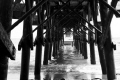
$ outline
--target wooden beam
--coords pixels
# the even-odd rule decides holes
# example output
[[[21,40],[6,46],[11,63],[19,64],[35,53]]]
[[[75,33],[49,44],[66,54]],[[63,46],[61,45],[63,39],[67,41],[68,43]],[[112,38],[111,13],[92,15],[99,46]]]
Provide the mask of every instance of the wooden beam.
[[[6,55],[6,56],[10,57],[11,60],[15,60],[15,54],[16,50],[14,45],[10,39],[8,35],[4,29],[1,23],[0,24],[0,41],[1,45],[0,46],[2,49],[1,48],[2,51],[0,52],[4,52]]]
[[[5,30],[5,31],[11,26],[12,18],[12,6],[13,0],[0,0],[0,21]],[[2,53],[3,49],[7,51],[6,46],[4,49],[2,45],[3,43],[4,42],[0,43],[0,47],[1,45],[0,50],[0,79],[2,80],[6,80],[7,78],[8,70],[8,66],[9,60],[8,55],[7,57],[5,53],[7,52],[3,52]],[[10,33],[6,33],[8,36],[8,42],[9,44]],[[4,35],[1,36],[4,38]]]

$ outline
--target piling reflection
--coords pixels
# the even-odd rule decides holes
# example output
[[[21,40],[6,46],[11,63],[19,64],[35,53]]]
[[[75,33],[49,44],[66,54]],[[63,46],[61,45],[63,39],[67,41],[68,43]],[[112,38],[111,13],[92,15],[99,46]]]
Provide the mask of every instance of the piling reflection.
[[[41,75],[35,75],[35,80],[41,80]]]
[[[57,59],[53,61],[52,66],[51,66],[48,68],[52,70],[46,70],[50,72],[45,72],[43,80],[92,80],[103,79],[105,78],[101,75],[103,74],[99,74],[99,75],[95,73],[96,74],[92,73],[85,73],[87,72],[91,72],[91,71],[90,67],[89,69],[85,66],[91,66],[91,67],[93,66],[88,64],[90,63],[88,61],[83,59],[81,56],[81,54],[75,52],[75,51],[74,47],[68,46],[64,46],[63,49],[62,49],[59,51]],[[92,67],[94,68],[94,66]]]
[[[54,74],[53,80],[59,80],[64,79],[64,74]]]
[[[86,60],[82,58],[80,53],[77,53],[75,49],[73,48],[75,47],[68,46],[64,46],[64,48],[60,50],[58,54],[59,54],[57,59],[53,60],[51,60],[50,64],[46,66],[47,65],[42,65],[41,68],[41,74],[39,75],[35,75],[35,77],[33,76],[32,78],[30,74],[30,80],[60,80],[62,79],[65,80],[63,79],[68,80],[98,80],[96,79],[100,80],[99,79],[107,80],[106,75],[102,75],[100,66],[99,64],[93,65],[91,65],[89,59]],[[18,68],[19,67],[15,68],[17,67],[12,67],[16,69],[17,70],[12,71],[14,70],[11,70],[11,73],[15,73],[13,72],[16,71],[17,74],[18,70],[17,72]],[[34,68],[33,66],[30,70],[30,73],[33,73],[34,72]],[[12,79],[14,78],[10,79],[8,80],[18,80],[16,79]],[[10,78],[13,75],[9,75]],[[19,78],[18,76],[17,78]],[[19,69],[20,71],[20,68]]]
[[[45,78],[42,79],[44,80],[51,80],[51,77],[48,73],[47,75],[46,73]]]
[[[58,57],[56,61],[57,64],[64,64],[65,63],[63,53],[61,50],[58,54]]]
[[[46,73],[42,76],[45,76],[40,80],[107,80],[107,76],[106,75],[98,74],[92,74],[80,73],[76,72],[62,73],[58,73],[60,72],[56,73],[50,72],[52,73],[48,73],[44,72]],[[40,79],[36,79],[34,80],[38,80]]]

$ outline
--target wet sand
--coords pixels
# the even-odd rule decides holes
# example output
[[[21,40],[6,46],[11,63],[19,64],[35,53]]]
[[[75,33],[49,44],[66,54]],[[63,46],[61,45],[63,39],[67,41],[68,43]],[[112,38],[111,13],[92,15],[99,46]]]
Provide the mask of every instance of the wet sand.
[[[103,80],[107,80],[106,75],[102,75],[101,70],[100,64],[99,62],[99,58],[98,54],[97,47],[95,47],[96,57],[96,65],[91,65],[90,63],[89,46],[88,47],[88,56],[89,58],[87,60],[83,59],[83,57],[79,52],[75,50],[75,48],[70,45],[68,45],[61,47],[61,48],[59,52],[59,57],[56,59],[52,59],[52,61],[49,61],[49,65],[47,66],[42,65],[41,70],[41,75],[39,75],[39,78],[41,78],[37,80],[59,80],[63,78],[66,80],[98,80],[102,79]],[[16,59],[15,61],[11,61],[10,59],[9,63],[8,80],[19,80],[20,78],[20,70],[21,66],[20,68],[21,62],[21,53],[22,52],[18,51],[17,50]],[[120,39],[115,39],[114,42],[115,43],[117,44],[117,50],[114,53],[115,59],[115,63],[117,79],[118,80],[120,79],[120,66],[119,68],[120,64],[120,50],[118,48],[120,48],[120,42],[119,44]],[[34,80],[34,70],[35,54],[35,48],[34,51],[31,52],[29,74],[29,78],[30,80]]]

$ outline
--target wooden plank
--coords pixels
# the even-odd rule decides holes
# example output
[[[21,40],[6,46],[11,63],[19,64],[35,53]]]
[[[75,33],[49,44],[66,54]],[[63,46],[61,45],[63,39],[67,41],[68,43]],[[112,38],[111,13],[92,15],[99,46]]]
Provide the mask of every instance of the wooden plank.
[[[3,45],[0,45],[1,52],[4,52],[6,56],[7,54],[8,58],[9,56],[11,60],[15,60],[15,56],[16,50],[14,45],[8,36],[1,23],[0,24],[0,43]],[[2,55],[1,53],[0,55]]]

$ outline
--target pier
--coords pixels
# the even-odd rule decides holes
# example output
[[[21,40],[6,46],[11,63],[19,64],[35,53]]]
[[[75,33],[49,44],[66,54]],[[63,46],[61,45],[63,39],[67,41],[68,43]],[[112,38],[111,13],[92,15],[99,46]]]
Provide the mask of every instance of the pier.
[[[9,64],[10,60],[16,61],[17,51],[21,52],[21,57],[20,72],[20,76],[18,80],[30,80],[30,75],[29,70],[30,72],[31,50],[35,54],[34,59],[34,70],[32,66],[32,71],[34,78],[31,80],[41,80],[41,74],[44,72],[50,72],[46,74],[47,78],[42,80],[58,80],[62,79],[69,80],[66,76],[67,71],[70,72],[70,75],[72,74],[71,72],[76,73],[76,71],[81,72],[80,74],[84,76],[82,73],[82,70],[84,74],[84,69],[88,69],[89,72],[89,70],[88,66],[92,65],[93,66],[97,65],[97,62],[99,58],[100,68],[96,67],[96,72],[98,68],[98,74],[101,69],[101,71],[102,75],[106,75],[106,79],[109,80],[113,80],[117,79],[116,75],[116,69],[114,55],[114,50],[116,50],[116,44],[112,41],[111,30],[111,22],[113,18],[113,14],[114,15],[118,18],[120,17],[119,9],[116,9],[116,7],[119,2],[119,0],[111,0],[111,4],[108,4],[108,0],[0,0],[0,48],[1,52],[0,57],[0,79],[2,80],[10,80],[8,79],[7,79],[8,73]],[[23,23],[24,24],[20,27],[23,28],[21,40],[20,38],[18,45],[17,49],[11,38],[12,29],[13,31],[22,21]],[[84,77],[79,77],[81,76],[77,74],[73,76],[78,75],[78,79],[85,79],[89,79]],[[103,79],[100,77],[91,77],[90,79],[99,79]],[[61,72],[62,74],[57,77],[55,73],[56,72],[57,73]],[[72,39],[66,41],[66,38],[72,36]],[[14,19],[18,20],[16,22],[12,24],[13,19]],[[37,33],[35,36],[33,35],[36,31]],[[97,53],[99,54],[96,54],[96,48],[97,49]],[[37,26],[34,28],[33,30],[33,26]],[[54,67],[50,67],[51,64]],[[45,71],[43,71],[45,66]],[[55,69],[53,68],[57,68],[57,70]],[[73,80],[77,80],[77,79],[73,79]],[[94,67],[93,70],[94,72]],[[53,74],[52,71],[54,72]]]

